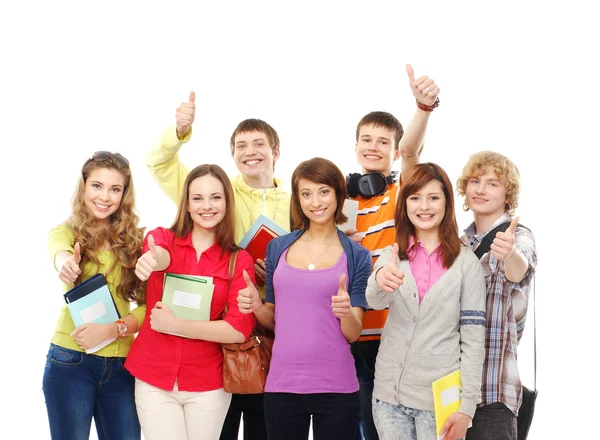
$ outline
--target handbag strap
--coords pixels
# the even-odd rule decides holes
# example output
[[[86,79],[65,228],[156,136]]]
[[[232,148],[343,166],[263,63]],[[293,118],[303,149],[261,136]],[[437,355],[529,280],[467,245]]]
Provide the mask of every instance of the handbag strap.
[[[237,259],[239,253],[239,249],[230,254],[228,266],[228,278],[227,291],[229,292],[230,287],[235,271]],[[224,310],[222,316],[224,320],[224,318],[228,310],[228,303],[226,302]]]
[[[533,278],[533,301],[534,323],[534,391],[538,390],[537,389],[537,382],[536,384],[537,376],[537,357],[536,336],[536,321],[535,298],[535,289],[536,291],[535,284],[536,286],[535,279],[535,275]]]

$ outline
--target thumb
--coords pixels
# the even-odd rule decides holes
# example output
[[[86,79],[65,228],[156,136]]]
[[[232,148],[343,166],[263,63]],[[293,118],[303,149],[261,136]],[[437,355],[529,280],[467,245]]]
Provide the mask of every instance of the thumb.
[[[393,254],[391,259],[390,260],[389,265],[396,267],[396,258],[394,257],[397,257],[399,253],[399,246],[397,242],[394,242],[393,247]]]
[[[411,84],[412,87],[412,84],[415,80],[413,67],[409,64],[407,64],[406,67],[406,71],[408,75],[410,84]]]
[[[165,307],[165,304],[160,301],[157,301],[154,306],[154,308],[161,309]]]
[[[344,273],[342,273],[340,277],[339,284],[338,294],[341,292],[345,292],[347,291],[346,286],[346,274]]]
[[[76,263],[79,264],[81,260],[81,248],[79,242],[77,242],[74,247],[74,255]]]
[[[243,270],[243,277],[246,282],[248,288],[254,288],[254,285],[248,274],[246,270]]]
[[[149,250],[151,254],[152,257],[156,257],[157,256],[157,252],[155,243],[154,239],[152,235],[149,235],[148,238],[148,242]]]
[[[506,233],[509,233],[514,234],[515,231],[518,223],[519,221],[519,217],[517,216],[515,216],[512,220],[510,225],[508,229],[507,228]]]
[[[191,91],[189,95],[189,103],[190,101],[193,105],[195,102],[195,91]]]

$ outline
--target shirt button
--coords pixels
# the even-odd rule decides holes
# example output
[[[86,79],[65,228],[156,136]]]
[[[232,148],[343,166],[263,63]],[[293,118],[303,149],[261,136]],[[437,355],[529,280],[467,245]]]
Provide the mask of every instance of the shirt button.
[[[397,391],[397,385],[394,385],[394,390]]]
[[[403,363],[400,363],[399,366],[402,370],[403,367]]]
[[[413,323],[416,323],[417,321],[417,317],[415,316],[413,316]]]
[[[427,294],[424,298],[424,299],[428,301],[430,298]]]
[[[394,395],[394,400],[397,401],[398,400],[397,395]]]
[[[405,341],[405,345],[408,346],[410,345],[410,342],[409,341]]]

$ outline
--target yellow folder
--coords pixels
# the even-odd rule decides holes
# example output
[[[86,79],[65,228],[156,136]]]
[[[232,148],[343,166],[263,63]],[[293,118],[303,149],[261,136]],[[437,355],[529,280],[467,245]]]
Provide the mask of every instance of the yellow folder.
[[[441,440],[440,432],[450,415],[460,409],[460,392],[461,388],[460,369],[453,372],[433,382],[432,386],[434,402],[434,408],[436,423],[436,430],[437,438]]]

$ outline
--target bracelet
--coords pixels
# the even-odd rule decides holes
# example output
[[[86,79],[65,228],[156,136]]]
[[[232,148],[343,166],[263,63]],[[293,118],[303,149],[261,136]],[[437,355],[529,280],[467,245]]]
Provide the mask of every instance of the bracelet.
[[[128,331],[128,327],[127,323],[123,320],[117,320],[116,323],[118,334],[117,340],[118,339],[120,340],[127,335]]]
[[[419,109],[424,110],[422,111],[430,112],[434,109],[438,107],[440,102],[439,98],[438,96],[432,105],[427,105],[422,103],[417,99],[416,98],[416,103]]]

